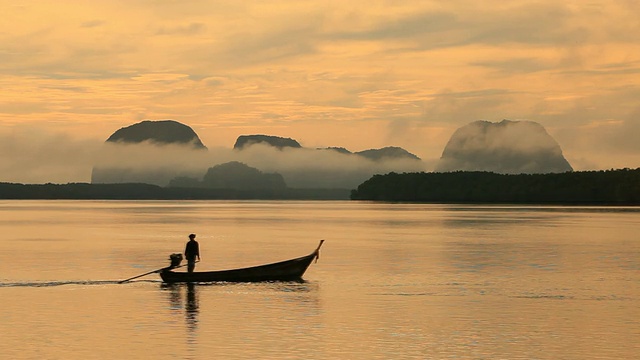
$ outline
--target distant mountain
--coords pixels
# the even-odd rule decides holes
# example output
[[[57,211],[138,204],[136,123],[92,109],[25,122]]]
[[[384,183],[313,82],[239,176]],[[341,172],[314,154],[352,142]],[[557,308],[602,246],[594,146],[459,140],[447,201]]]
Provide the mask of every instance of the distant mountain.
[[[299,142],[291,138],[268,135],[243,135],[238,137],[234,145],[234,150],[241,151],[255,144],[264,144],[280,150],[305,150],[294,156],[266,151],[260,155],[249,153],[244,154],[236,153],[224,161],[252,159],[252,164],[264,164],[265,168],[257,169],[227,163],[213,166],[203,180],[203,174],[208,171],[200,166],[204,158],[195,153],[182,150],[197,149],[207,149],[193,129],[188,126],[172,120],[151,121],[147,120],[117,130],[109,137],[99,160],[94,166],[91,179],[92,184],[125,183],[143,183],[165,186],[192,188],[231,186],[252,187],[265,186],[274,188],[290,186],[297,189],[351,189],[374,174],[392,171],[415,171],[424,168],[418,157],[401,148],[395,147],[372,149],[354,153],[344,148],[334,147],[323,150],[337,152],[345,157],[326,155],[302,147]],[[256,160],[256,156],[267,156],[268,162]],[[254,172],[265,170],[272,172],[260,175]],[[148,144],[144,146],[119,146],[143,143]],[[396,162],[404,159],[419,160],[414,162]],[[161,147],[164,145],[180,145],[180,147]],[[372,162],[361,162],[358,158],[368,159]],[[223,169],[229,176],[222,174]]]
[[[158,144],[187,144],[191,143],[196,148],[206,149],[206,147],[192,128],[188,126],[173,120],[162,120],[156,121],[147,120],[122,128],[113,133],[106,141],[108,142],[139,143],[146,141]]]
[[[169,184],[170,187],[182,187],[189,188],[194,187],[214,189],[258,190],[282,190],[288,188],[282,176],[277,173],[264,173],[257,169],[240,162],[234,161],[214,166],[208,169],[201,182],[194,178],[184,177],[179,177],[172,180]]]
[[[378,149],[372,149],[356,152],[354,153],[343,147],[329,147],[325,148],[319,148],[316,150],[328,150],[347,155],[356,155],[376,161],[384,159],[401,159],[403,158],[416,160],[420,160],[419,157],[399,147],[386,147]],[[238,137],[234,145],[234,149],[242,149],[253,144],[266,144],[280,149],[287,148],[303,148],[295,139],[266,135],[243,135]]]
[[[316,150],[323,150],[334,151],[343,154],[349,155],[353,154],[352,152],[347,149],[343,147],[328,147],[326,148],[319,148]]]
[[[354,153],[343,147],[328,147],[326,148],[318,148],[318,150],[323,150],[334,151],[342,154],[351,155],[355,155],[363,157],[373,161],[390,160],[407,159],[418,160],[422,160],[417,156],[402,148],[398,147],[386,147],[378,149],[370,149],[357,152]]]
[[[372,160],[377,161],[385,159],[401,159],[403,158],[416,160],[420,160],[419,157],[409,152],[402,148],[398,147],[386,147],[379,149],[373,149],[357,152],[354,154],[359,155]]]
[[[234,145],[234,149],[242,149],[248,146],[255,144],[265,144],[281,149],[288,147],[293,148],[299,148],[303,147],[295,140],[290,138],[285,138],[276,136],[264,135],[240,135],[237,139]]]
[[[173,120],[162,120],[156,121],[146,120],[141,122],[122,128],[113,133],[105,142],[112,144],[135,144],[146,142],[156,145],[179,145],[188,146],[200,150],[207,150],[194,130],[188,126]],[[145,183],[166,186],[170,180],[182,173],[176,169],[164,167],[152,169],[145,168],[144,160],[139,160],[142,162],[137,167],[113,165],[95,164],[92,170],[91,183],[95,184],[118,183]],[[128,154],[130,158],[135,158],[137,148],[130,148]],[[110,158],[108,154],[104,154],[106,158]],[[183,160],[187,162],[188,158]]]
[[[447,144],[435,169],[436,172],[466,171],[485,171],[506,174],[560,173],[574,170],[564,157],[559,145],[546,131],[543,126],[535,122],[502,120],[499,124],[486,121],[476,121],[460,128],[454,133]]]

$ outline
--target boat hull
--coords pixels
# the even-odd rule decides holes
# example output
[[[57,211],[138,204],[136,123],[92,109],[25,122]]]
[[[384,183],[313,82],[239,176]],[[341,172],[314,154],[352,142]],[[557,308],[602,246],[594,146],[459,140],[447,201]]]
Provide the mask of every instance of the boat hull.
[[[253,282],[276,281],[297,281],[302,280],[302,277],[313,260],[317,259],[319,255],[319,250],[323,242],[322,240],[317,249],[312,253],[306,256],[279,262],[257,266],[237,269],[216,271],[200,272],[179,272],[168,270],[164,270],[160,272],[160,276],[165,283],[201,282]]]

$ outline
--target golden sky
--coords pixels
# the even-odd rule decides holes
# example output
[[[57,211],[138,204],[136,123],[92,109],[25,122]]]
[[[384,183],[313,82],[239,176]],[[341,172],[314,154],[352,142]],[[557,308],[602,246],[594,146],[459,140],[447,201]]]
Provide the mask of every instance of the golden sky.
[[[16,157],[12,151],[45,151],[22,144],[36,139],[48,143],[60,138],[79,147],[86,142],[101,142],[118,129],[146,119],[173,119],[193,127],[207,147],[231,147],[239,134],[266,134],[295,138],[305,147],[341,146],[353,151],[398,145],[430,162],[438,158],[454,130],[475,120],[529,120],[541,123],[560,145],[575,170],[640,167],[640,2],[635,0],[525,1],[256,1],[169,0],[15,1],[0,0],[0,138],[0,157]]]

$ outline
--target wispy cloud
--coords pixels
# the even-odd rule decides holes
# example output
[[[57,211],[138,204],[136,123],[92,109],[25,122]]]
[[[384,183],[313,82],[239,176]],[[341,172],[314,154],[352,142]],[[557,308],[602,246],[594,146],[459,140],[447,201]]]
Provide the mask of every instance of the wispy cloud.
[[[86,28],[91,28],[98,27],[104,24],[105,24],[105,22],[101,20],[90,20],[92,21],[87,21],[80,24],[81,27]]]
[[[204,23],[192,23],[186,26],[166,27],[162,27],[155,33],[158,35],[174,35],[189,36],[205,32],[206,27]]]
[[[0,34],[0,122],[5,128],[21,124],[37,124],[84,136],[106,138],[113,130],[145,118],[171,118],[193,126],[214,144],[231,144],[240,133],[282,133],[311,142],[359,149],[389,145],[403,146],[424,158],[437,158],[450,135],[459,127],[475,120],[526,119],[542,123],[556,137],[567,154],[582,158],[599,158],[591,166],[607,167],[621,163],[616,156],[600,156],[597,150],[605,139],[616,143],[605,148],[614,153],[618,145],[631,143],[637,100],[640,53],[639,3],[634,1],[552,1],[480,3],[469,0],[408,2],[285,1],[241,2],[116,0],[107,2],[73,3],[32,2],[4,6]],[[599,136],[585,129],[592,123],[607,124],[607,129],[620,129],[619,138]]]

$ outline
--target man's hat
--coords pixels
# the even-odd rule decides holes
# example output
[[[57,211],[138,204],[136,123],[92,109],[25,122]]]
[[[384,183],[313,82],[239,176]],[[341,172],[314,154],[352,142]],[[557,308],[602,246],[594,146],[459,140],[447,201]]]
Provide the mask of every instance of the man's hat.
[[[197,236],[194,234],[190,234],[189,237],[191,239],[195,238]]]

